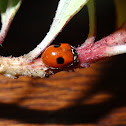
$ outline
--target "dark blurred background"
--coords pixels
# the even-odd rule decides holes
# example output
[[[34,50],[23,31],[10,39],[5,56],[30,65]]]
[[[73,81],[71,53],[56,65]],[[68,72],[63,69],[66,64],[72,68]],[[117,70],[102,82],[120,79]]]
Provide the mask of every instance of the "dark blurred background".
[[[21,6],[12,23],[10,29],[4,42],[0,48],[0,55],[7,56],[11,56],[9,55],[15,56],[19,56],[27,53],[37,46],[40,42],[45,36],[49,30],[51,24],[55,14],[58,3],[59,0],[45,0],[47,1],[39,0],[36,1],[32,0],[24,0]],[[66,42],[76,47],[84,42],[87,37],[88,33],[88,13],[87,8],[85,5],[84,7],[67,25],[64,29],[57,37],[54,41],[53,43],[57,43]],[[96,0],[96,4],[97,24],[97,36],[96,40],[98,40],[103,37],[110,34],[110,33],[114,31],[115,25],[115,10],[113,0]]]

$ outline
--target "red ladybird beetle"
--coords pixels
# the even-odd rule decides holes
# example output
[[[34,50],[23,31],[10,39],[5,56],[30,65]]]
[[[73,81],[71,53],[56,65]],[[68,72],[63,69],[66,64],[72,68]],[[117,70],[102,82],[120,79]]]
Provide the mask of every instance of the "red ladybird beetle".
[[[44,64],[48,67],[53,68],[58,68],[56,69],[61,68],[67,67],[71,65],[75,62],[77,58],[77,54],[75,49],[67,43],[59,43],[61,44],[53,45],[49,46],[43,53],[41,57]]]

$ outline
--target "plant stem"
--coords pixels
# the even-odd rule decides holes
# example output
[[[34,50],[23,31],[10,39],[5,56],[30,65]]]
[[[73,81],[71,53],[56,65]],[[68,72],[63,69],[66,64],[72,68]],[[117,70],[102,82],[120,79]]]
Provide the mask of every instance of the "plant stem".
[[[76,49],[78,54],[79,60],[79,66],[82,67],[86,67],[90,65],[90,64],[105,58],[124,53],[126,53],[126,25],[122,25],[124,26],[120,28],[120,29],[106,37],[98,41],[93,44],[84,44]]]

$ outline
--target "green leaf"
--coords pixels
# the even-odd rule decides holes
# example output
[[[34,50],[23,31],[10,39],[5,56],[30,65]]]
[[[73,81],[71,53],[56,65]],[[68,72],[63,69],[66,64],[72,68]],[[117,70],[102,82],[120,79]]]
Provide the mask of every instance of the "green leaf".
[[[89,16],[89,32],[88,37],[82,45],[86,46],[84,45],[88,44],[89,44],[89,45],[93,43],[94,43],[96,35],[96,15],[95,2],[94,0],[89,0],[89,2],[87,4]]]
[[[8,0],[0,0],[0,9],[1,13],[4,13],[6,11]]]
[[[116,13],[116,27],[118,28],[122,26],[122,25],[126,20],[126,0],[113,0],[115,1]]]
[[[21,3],[21,0],[0,0],[0,9],[2,21],[3,24],[4,22],[4,21],[10,18],[13,18],[17,11]]]
[[[96,14],[95,16],[96,13],[95,4],[94,0],[89,0],[89,2],[87,4],[89,16],[89,33],[88,37],[91,37],[95,35],[96,33]]]
[[[2,43],[5,38],[8,31],[11,23],[13,19],[21,4],[22,0],[0,0],[0,6],[1,20],[2,25],[0,33],[0,45]]]
[[[77,14],[88,1],[89,0],[60,0],[56,13],[56,14],[53,21],[52,25],[50,29],[49,34],[52,34],[53,31],[53,34],[57,35],[57,33],[61,31],[63,27],[67,24],[72,17]]]

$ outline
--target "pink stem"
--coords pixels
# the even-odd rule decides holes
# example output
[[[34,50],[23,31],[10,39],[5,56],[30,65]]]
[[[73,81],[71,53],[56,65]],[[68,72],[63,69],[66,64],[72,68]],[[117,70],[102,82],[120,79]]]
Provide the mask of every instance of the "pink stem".
[[[120,53],[116,53],[119,51],[117,50],[116,52],[114,49],[114,47],[116,47],[122,45],[126,46],[125,41],[126,43],[126,29],[125,24],[124,26],[115,32],[104,38],[94,43],[89,44],[85,43],[81,46],[76,49],[78,54],[79,62],[79,66],[82,67],[87,67],[92,63],[96,62],[97,61],[105,58],[108,57],[119,54],[122,52],[120,50]],[[115,52],[113,52],[112,53],[113,49]],[[112,51],[110,52],[108,51]],[[124,54],[124,51],[123,52]],[[125,52],[126,54],[126,51]]]

